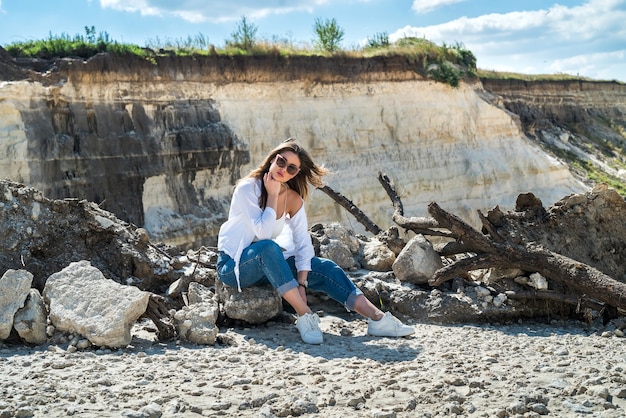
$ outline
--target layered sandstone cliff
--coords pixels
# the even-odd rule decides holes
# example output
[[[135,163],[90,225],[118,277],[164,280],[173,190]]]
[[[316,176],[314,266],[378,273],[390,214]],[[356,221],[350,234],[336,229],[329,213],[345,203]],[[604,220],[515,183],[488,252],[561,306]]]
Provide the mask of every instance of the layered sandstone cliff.
[[[558,154],[566,153],[565,158],[571,161],[578,160],[594,166],[601,171],[615,178],[618,183],[626,184],[626,84],[616,82],[566,81],[535,81],[482,79],[484,88],[497,96],[500,103],[508,110],[519,116],[524,134]]]
[[[406,58],[367,59],[306,57],[248,57],[160,58],[154,62],[131,58],[99,56],[88,61],[64,60],[41,81],[3,82],[0,86],[0,175],[38,188],[49,198],[75,197],[92,200],[125,220],[147,228],[154,239],[187,246],[215,243],[216,231],[225,218],[234,181],[260,162],[265,153],[286,137],[295,137],[333,172],[327,183],[350,199],[383,228],[391,226],[391,203],[376,178],[381,170],[397,184],[408,216],[425,215],[428,202],[436,201],[444,208],[476,224],[476,209],[511,208],[518,194],[531,191],[548,205],[568,194],[587,189],[569,173],[567,166],[548,155],[525,135],[518,116],[505,109],[478,82],[455,88],[421,78]],[[339,221],[359,231],[356,221],[321,192],[315,192],[307,205],[310,223]]]

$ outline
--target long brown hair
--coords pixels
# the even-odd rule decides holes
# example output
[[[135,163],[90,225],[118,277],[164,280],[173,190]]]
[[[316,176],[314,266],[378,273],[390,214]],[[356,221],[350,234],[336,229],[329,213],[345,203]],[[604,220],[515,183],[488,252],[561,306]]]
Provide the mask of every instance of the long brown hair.
[[[305,201],[309,194],[309,183],[315,187],[323,187],[322,177],[330,172],[322,165],[317,165],[306,150],[294,142],[296,138],[288,138],[270,152],[259,166],[248,174],[245,178],[251,178],[262,179],[269,169],[277,154],[290,151],[296,154],[300,160],[300,171],[286,183],[292,190],[295,190]],[[262,183],[262,191],[259,200],[260,207],[264,209],[267,203],[267,191]]]

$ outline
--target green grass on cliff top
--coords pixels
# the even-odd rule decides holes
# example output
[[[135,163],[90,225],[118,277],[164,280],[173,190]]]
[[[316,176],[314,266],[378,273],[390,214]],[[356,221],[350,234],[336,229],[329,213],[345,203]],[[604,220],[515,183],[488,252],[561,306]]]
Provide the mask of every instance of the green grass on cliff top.
[[[367,39],[367,44],[363,47],[327,52],[311,46],[306,43],[298,43],[291,39],[274,36],[269,40],[256,37],[257,28],[243,17],[229,39],[225,40],[223,47],[217,47],[209,42],[209,38],[201,33],[183,38],[149,39],[144,47],[132,44],[120,43],[112,39],[107,32],[97,32],[94,26],[84,26],[85,33],[72,36],[66,34],[56,35],[50,33],[47,39],[15,42],[4,47],[13,58],[31,58],[48,59],[74,57],[86,59],[101,53],[138,56],[152,62],[159,56],[239,56],[243,55],[256,56],[345,56],[359,58],[387,56],[408,56],[416,66],[418,72],[429,75],[438,81],[447,83],[455,87],[460,79],[479,77],[485,79],[536,81],[562,81],[566,80],[595,81],[588,78],[561,73],[533,75],[485,70],[478,70],[475,55],[459,43],[455,45],[437,45],[427,39],[407,37],[391,43],[386,32],[378,33]],[[330,35],[327,22],[321,24],[322,34],[318,33],[319,40]],[[339,28],[334,41],[339,42],[343,35],[343,29]]]
[[[564,73],[548,74],[527,74],[478,69],[478,76],[481,78],[499,80],[511,80],[534,81],[569,81],[567,80],[576,81],[599,81],[593,79],[576,75],[572,75]]]
[[[5,47],[8,53],[15,58],[27,58],[50,59],[69,57],[87,59],[100,53],[107,53],[119,55],[135,55],[154,63],[159,56],[329,56],[364,58],[379,56],[401,56],[408,57],[415,71],[424,76],[428,76],[437,81],[458,87],[460,80],[476,78],[477,72],[475,56],[461,44],[451,45],[437,45],[425,39],[407,37],[390,44],[387,34],[378,34],[363,48],[329,52],[303,44],[297,45],[293,41],[281,39],[266,40],[250,39],[243,44],[234,40],[227,40],[224,47],[219,48],[209,43],[207,38],[202,35],[174,41],[165,41],[157,40],[149,42],[147,48],[113,41],[105,31],[97,34],[94,27],[85,27],[86,34],[72,37],[65,34],[59,36],[50,34],[47,39],[41,40],[16,42]]]
[[[404,38],[394,43],[386,41],[374,42],[365,47],[357,49],[344,49],[331,53],[312,47],[307,44],[298,44],[286,39],[256,40],[244,49],[238,42],[227,40],[224,47],[218,47],[210,43],[206,37],[201,34],[178,39],[159,39],[149,40],[146,47],[118,42],[110,38],[106,32],[95,33],[95,28],[85,27],[86,35],[77,34],[72,37],[66,34],[56,35],[50,34],[48,38],[40,40],[21,41],[3,46],[15,58],[29,58],[50,59],[68,57],[76,57],[86,59],[100,53],[131,54],[143,57],[166,56],[208,56],[215,55],[232,56],[241,55],[258,56],[262,55],[287,56],[312,56],[345,55],[359,57],[368,57],[386,55],[402,55],[425,58],[430,61],[440,61],[445,60],[476,65],[472,53],[459,44],[451,46],[445,45],[439,46],[425,39],[415,38]]]
[[[408,56],[424,74],[428,74],[437,80],[456,86],[461,78],[505,79],[528,81],[563,81],[567,80],[594,81],[588,78],[561,73],[533,75],[477,69],[475,56],[461,44],[451,45],[437,45],[423,38],[404,38],[390,44],[386,33],[376,33],[369,41],[367,45],[361,48],[345,49],[330,53],[314,48],[304,43],[296,44],[293,40],[274,37],[270,40],[255,39],[248,48],[243,48],[232,40],[227,40],[224,47],[217,47],[209,42],[209,38],[202,34],[174,39],[150,39],[146,47],[118,42],[112,39],[106,31],[97,33],[94,26],[85,28],[85,35],[78,34],[73,36],[65,34],[57,35],[49,34],[47,39],[15,42],[4,47],[13,58],[31,58],[48,59],[74,57],[86,59],[101,53],[138,56],[153,62],[156,56],[285,56],[339,56],[361,58],[388,56]]]

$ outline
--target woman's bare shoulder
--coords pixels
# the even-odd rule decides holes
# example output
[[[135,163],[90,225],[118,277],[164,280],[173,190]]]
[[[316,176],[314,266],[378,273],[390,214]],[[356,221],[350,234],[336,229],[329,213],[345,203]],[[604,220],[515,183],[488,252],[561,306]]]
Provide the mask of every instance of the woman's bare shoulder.
[[[303,200],[301,196],[296,191],[292,189],[288,189],[286,192],[287,196],[287,211],[290,215],[292,217],[299,211],[303,204]]]

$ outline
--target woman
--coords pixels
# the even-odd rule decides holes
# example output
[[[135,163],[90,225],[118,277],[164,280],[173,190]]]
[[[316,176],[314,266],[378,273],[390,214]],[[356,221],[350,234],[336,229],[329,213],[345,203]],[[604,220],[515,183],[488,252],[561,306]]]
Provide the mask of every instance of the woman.
[[[296,325],[305,343],[320,344],[324,341],[319,325],[319,317],[308,308],[305,291],[307,287],[320,292],[324,292],[350,310],[355,311],[368,319],[368,335],[399,337],[412,334],[414,329],[401,323],[397,318],[376,308],[350,280],[342,269],[330,260],[316,257],[308,230],[304,201],[309,195],[309,183],[316,187],[322,186],[322,177],[329,172],[323,167],[315,164],[307,151],[293,142],[292,137],[270,152],[261,165],[237,183],[232,199],[228,218],[219,231],[217,272],[219,279],[225,284],[239,289],[259,283],[270,283],[298,314]]]

